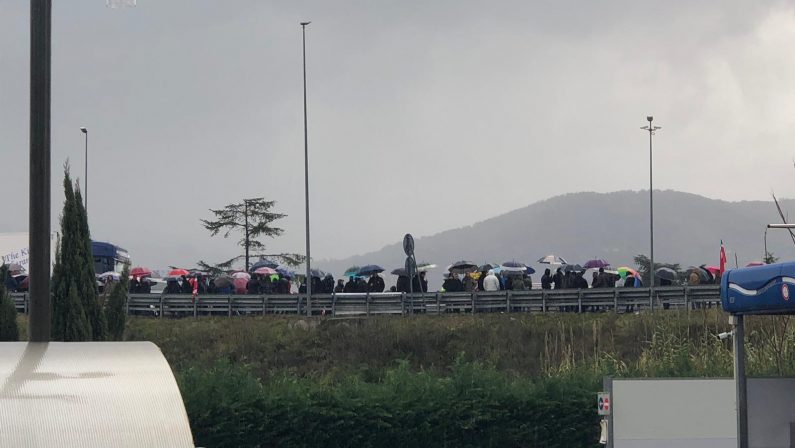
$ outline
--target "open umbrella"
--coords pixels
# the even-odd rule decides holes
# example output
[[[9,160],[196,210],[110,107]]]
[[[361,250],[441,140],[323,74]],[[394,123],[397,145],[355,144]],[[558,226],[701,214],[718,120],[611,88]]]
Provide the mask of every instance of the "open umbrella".
[[[536,272],[534,268],[528,266],[527,268],[526,266],[526,272],[528,275],[533,274]]]
[[[261,267],[267,267],[273,269],[275,269],[278,265],[278,263],[276,263],[271,260],[264,258],[263,258],[253,264],[248,270],[252,272]]]
[[[703,265],[700,267],[710,273],[713,277],[719,274],[720,272],[720,268],[716,266],[709,266]]]
[[[209,275],[209,273],[204,271],[195,270],[191,270],[188,276],[189,277],[208,277]]]
[[[130,270],[129,275],[133,277],[148,277],[152,275],[152,271],[148,268],[142,267],[138,266],[140,267],[134,267]]]
[[[488,271],[499,267],[501,265],[494,263],[484,263],[484,264],[478,267],[478,271],[484,272],[488,272]]]
[[[361,267],[359,270],[358,275],[363,276],[368,276],[377,273],[383,272],[384,270],[383,268],[377,265],[368,265]]]
[[[502,272],[515,273],[523,274],[526,273],[527,266],[523,263],[518,262],[514,261],[510,261],[508,262],[504,262],[500,267]]]
[[[184,269],[173,269],[168,272],[167,276],[172,277],[176,277],[187,276],[191,273],[188,270]]]
[[[104,280],[108,278],[110,278],[116,281],[120,280],[121,276],[121,274],[113,271],[109,271],[101,274],[97,275],[97,278]]]
[[[712,278],[709,272],[699,267],[692,266],[687,269],[686,273],[688,276],[694,272],[699,275],[701,282],[711,282]]]
[[[233,278],[233,283],[234,289],[236,294],[246,294],[247,292],[247,285],[248,281],[244,278],[235,278],[234,280]]]
[[[568,264],[564,258],[551,254],[540,258],[537,261],[538,263],[556,265],[563,265]]]
[[[393,275],[400,276],[408,276],[407,272],[406,272],[405,268],[397,268],[391,271],[392,276]]]
[[[225,288],[234,284],[235,279],[229,276],[225,275],[215,278],[214,283],[217,288]]]
[[[17,263],[11,263],[7,265],[7,270],[12,273],[15,272],[19,272],[23,271],[23,269],[21,265]]]
[[[263,275],[269,275],[276,274],[279,272],[278,271],[272,268],[267,267],[263,266],[253,271],[254,274]]]
[[[672,282],[677,280],[677,275],[676,271],[670,268],[666,267],[660,267],[655,272],[655,276],[661,279],[664,279]]]
[[[288,266],[280,265],[276,267],[276,269],[277,273],[283,277],[288,278],[292,278],[295,276],[295,272],[287,267]]]
[[[354,277],[358,275],[359,275],[359,271],[360,267],[358,266],[352,266],[347,269],[343,275],[343,277]]]
[[[251,275],[245,272],[235,272],[230,276],[234,279],[245,279],[246,281],[250,279]]]
[[[582,265],[576,264],[572,265],[566,264],[563,268],[564,273],[565,272],[580,272],[585,270]]]
[[[591,259],[586,262],[583,266],[587,269],[594,268],[602,268],[609,267],[610,263],[607,261],[603,259]]]
[[[435,268],[438,266],[435,264],[422,262],[417,265],[417,270],[420,272],[427,271]]]
[[[633,276],[636,277],[638,276],[638,272],[634,269],[627,267],[619,267],[616,271],[621,278],[625,278],[628,274]]]
[[[478,265],[474,263],[469,261],[462,260],[451,264],[448,270],[451,273],[463,274],[467,273],[472,272],[478,269]]]

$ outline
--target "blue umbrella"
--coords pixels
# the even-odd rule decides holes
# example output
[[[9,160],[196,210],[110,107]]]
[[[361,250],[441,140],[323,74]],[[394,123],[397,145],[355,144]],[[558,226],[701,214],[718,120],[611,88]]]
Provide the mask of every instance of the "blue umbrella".
[[[385,269],[377,265],[368,265],[361,267],[358,272],[357,275],[362,276],[367,276],[378,273],[385,271],[383,270]]]
[[[526,269],[526,272],[528,275],[533,274],[536,272],[534,268],[528,266]]]
[[[352,266],[347,269],[343,275],[343,277],[354,277],[358,275],[359,275],[360,266]]]
[[[282,265],[278,265],[275,269],[279,275],[280,275],[287,278],[292,278],[295,276],[295,272],[287,267]]]
[[[527,266],[523,263],[518,262],[514,261],[509,261],[511,262],[506,262],[501,265],[501,270],[509,272],[526,273]]]
[[[263,258],[264,259],[261,259],[255,263],[250,267],[249,271],[252,272],[257,269],[263,267],[267,267],[272,269],[276,269],[279,265],[271,260]]]

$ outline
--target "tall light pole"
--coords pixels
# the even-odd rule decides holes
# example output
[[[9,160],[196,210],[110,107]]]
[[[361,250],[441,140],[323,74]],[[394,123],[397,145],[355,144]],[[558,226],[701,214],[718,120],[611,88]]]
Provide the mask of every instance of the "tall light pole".
[[[87,178],[88,178],[87,174],[88,164],[88,133],[87,128],[81,126],[80,130],[85,136],[85,161],[84,184],[84,206],[86,210],[86,214],[88,214],[88,210],[87,206],[88,202],[88,182]]]
[[[305,27],[312,22],[301,22],[302,30],[303,62],[303,95],[304,117],[304,140],[305,170],[305,205],[306,227],[306,282],[307,304],[307,315],[311,317],[311,295],[312,291],[311,278],[310,232],[309,194],[308,169],[308,142],[307,119],[307,100],[306,77],[306,50]]]
[[[30,75],[29,146],[29,256],[30,299],[29,342],[49,342],[51,333],[50,267],[50,219],[51,191],[50,174],[51,154],[50,147],[51,77],[51,22],[52,0],[30,0]]]
[[[649,172],[649,181],[650,187],[649,192],[650,200],[649,204],[650,208],[650,289],[652,301],[655,282],[654,255],[654,243],[653,198],[653,136],[657,130],[662,128],[658,126],[653,126],[653,116],[647,116],[648,125],[640,128],[649,132],[649,163],[650,167]]]

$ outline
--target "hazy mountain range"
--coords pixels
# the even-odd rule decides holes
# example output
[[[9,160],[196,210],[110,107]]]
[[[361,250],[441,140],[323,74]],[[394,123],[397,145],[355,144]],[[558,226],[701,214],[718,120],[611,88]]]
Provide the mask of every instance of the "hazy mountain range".
[[[435,278],[453,261],[464,259],[479,263],[515,260],[531,264],[537,269],[543,266],[534,263],[542,256],[553,253],[564,258],[570,263],[582,263],[591,258],[604,258],[614,266],[632,265],[632,256],[649,253],[649,191],[620,191],[611,193],[573,193],[550,198],[480,222],[425,237],[415,237],[417,260],[437,263]],[[655,262],[677,262],[685,266],[693,264],[718,264],[720,241],[724,241],[730,266],[734,267],[736,254],[739,265],[762,259],[764,252],[763,238],[766,224],[781,222],[772,201],[751,201],[729,202],[671,190],[654,192]],[[350,265],[378,264],[389,270],[403,266],[405,258],[401,243],[403,235],[395,235],[396,242],[373,252],[338,260],[318,260],[315,265],[338,276]],[[785,230],[770,230],[768,236],[768,250],[783,260],[795,258],[795,246]],[[784,210],[795,210],[795,200],[782,200]],[[423,219],[406,214],[406,231],[411,232],[410,219]]]

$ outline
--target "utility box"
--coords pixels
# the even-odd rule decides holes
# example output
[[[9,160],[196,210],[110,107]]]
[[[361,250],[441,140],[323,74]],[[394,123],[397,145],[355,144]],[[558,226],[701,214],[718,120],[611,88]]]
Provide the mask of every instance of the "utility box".
[[[96,342],[74,343],[52,342],[48,343],[0,342],[0,447],[195,447],[181,395],[170,367],[158,347],[149,342]]]

